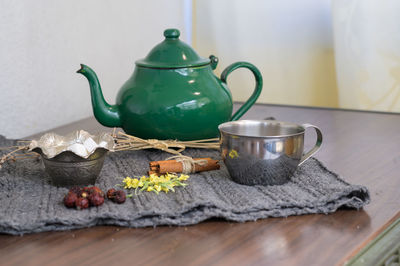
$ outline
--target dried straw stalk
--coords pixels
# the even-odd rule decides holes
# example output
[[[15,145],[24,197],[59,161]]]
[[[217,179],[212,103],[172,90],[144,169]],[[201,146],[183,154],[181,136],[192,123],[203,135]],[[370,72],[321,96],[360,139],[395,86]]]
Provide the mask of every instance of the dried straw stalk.
[[[147,140],[126,134],[120,131],[116,132],[115,128],[112,134],[115,142],[114,151],[134,150],[151,149],[157,149],[176,155],[182,156],[181,152],[187,148],[217,149],[220,148],[219,139],[217,138],[189,141],[167,140],[147,139]],[[7,147],[0,147],[0,150],[11,150],[0,157],[0,168],[7,161],[15,161],[21,159],[38,158],[40,155],[34,152],[29,152],[29,146],[30,140],[19,141],[24,144]]]
[[[9,152],[5,154],[0,157],[0,168],[1,170],[3,164],[8,161],[14,161],[18,160],[27,159],[38,158],[39,156],[40,155],[34,152],[28,152],[29,150],[29,145],[30,141],[18,141],[22,145],[17,145],[6,147],[0,147],[0,150],[10,150]],[[28,143],[26,144],[22,144],[23,143]]]
[[[206,139],[202,140],[186,141],[171,140],[143,139],[133,136],[127,134],[120,131],[116,132],[116,134],[114,129],[113,137],[116,143],[114,147],[114,151],[131,150],[138,150],[154,148],[155,149],[159,149],[169,153],[177,155],[181,155],[181,152],[187,148],[194,148],[215,149],[219,149],[220,146],[218,138]]]

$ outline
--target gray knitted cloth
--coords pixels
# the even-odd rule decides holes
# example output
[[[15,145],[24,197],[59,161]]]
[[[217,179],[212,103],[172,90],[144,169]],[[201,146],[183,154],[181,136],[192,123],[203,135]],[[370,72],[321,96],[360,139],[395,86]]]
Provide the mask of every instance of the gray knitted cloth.
[[[63,197],[69,189],[56,187],[51,185],[41,163],[34,160],[28,160],[6,163],[0,171],[0,233],[13,234],[66,230],[101,225],[114,225],[130,227],[139,227],[165,225],[190,225],[215,217],[237,222],[254,221],[261,218],[320,213],[331,213],[342,207],[359,209],[369,202],[369,193],[366,187],[346,183],[336,174],[328,170],[317,159],[312,158],[300,167],[289,183],[278,186],[246,186],[235,183],[231,180],[223,162],[220,170],[191,175],[187,182],[189,186],[176,188],[176,192],[155,194],[151,192],[144,192],[127,200],[124,204],[119,205],[106,200],[102,206],[83,210],[67,209],[63,204]],[[166,159],[169,155],[160,151],[146,150],[109,153],[96,184],[105,191],[121,182],[123,177],[142,175],[146,173],[149,161]],[[208,150],[192,149],[185,152],[192,157],[210,157],[219,158],[218,152]],[[0,136],[0,146],[11,146],[14,142]]]

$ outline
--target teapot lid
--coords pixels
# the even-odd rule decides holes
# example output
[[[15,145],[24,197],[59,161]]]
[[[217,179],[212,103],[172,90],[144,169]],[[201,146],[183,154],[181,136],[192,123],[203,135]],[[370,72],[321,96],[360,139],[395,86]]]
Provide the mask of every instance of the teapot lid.
[[[168,29],[164,31],[165,40],[154,47],[145,58],[140,60],[136,61],[136,65],[145,67],[154,68],[178,68],[191,67],[205,65],[210,63],[210,59],[201,57],[187,44],[179,40],[180,32],[176,29]]]

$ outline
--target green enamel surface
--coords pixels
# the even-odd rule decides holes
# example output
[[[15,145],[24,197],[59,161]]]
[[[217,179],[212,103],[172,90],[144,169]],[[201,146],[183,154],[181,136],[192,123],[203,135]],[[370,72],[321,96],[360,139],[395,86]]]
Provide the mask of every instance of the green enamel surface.
[[[122,127],[129,134],[140,137],[147,138],[188,140],[212,138],[218,136],[218,125],[229,120],[232,112],[232,101],[230,93],[225,84],[220,81],[212,72],[210,66],[204,67],[161,70],[137,67],[131,77],[123,86],[117,95],[117,104],[120,108]]]
[[[81,68],[76,72],[85,76],[88,80],[90,87],[91,95],[91,99],[94,115],[95,117],[102,125],[110,127],[120,127],[121,125],[120,112],[119,114],[118,106],[114,105],[109,105],[104,99],[102,92],[101,87],[96,74],[93,70],[85,65],[81,64]]]
[[[240,118],[254,103],[261,92],[262,84],[262,76],[253,65],[245,62],[238,62],[228,67],[223,73],[221,79],[217,78],[212,71],[212,65],[196,67],[169,69],[164,69],[137,67],[132,75],[121,88],[117,96],[116,105],[110,105],[105,101],[101,91],[101,86],[94,71],[83,64],[78,73],[82,74],[88,79],[90,86],[93,111],[96,118],[102,125],[112,127],[122,127],[126,133],[142,138],[194,140],[218,137],[218,125],[227,121]],[[247,102],[232,116],[232,96],[226,85],[226,78],[232,71],[241,67],[249,68],[254,74],[256,81],[256,88]]]
[[[202,58],[189,46],[179,40],[179,31],[175,29],[169,29],[164,32],[165,40],[152,49],[145,59],[137,61],[135,71],[119,91],[115,105],[108,104],[104,99],[98,79],[94,71],[87,66],[82,65],[78,73],[83,74],[89,81],[93,111],[96,118],[102,125],[110,127],[122,127],[126,133],[142,138],[190,140],[195,140],[213,138],[219,136],[218,125],[227,121],[239,119],[255,102],[259,96],[262,88],[262,77],[258,69],[252,64],[245,62],[237,62],[227,67],[223,72],[220,79],[215,76],[213,72],[218,63],[218,57],[212,56],[208,59]],[[253,73],[256,81],[256,86],[253,93],[238,111],[232,117],[232,96],[226,84],[227,79],[230,73],[239,68],[247,68]]]
[[[232,117],[231,120],[234,121],[238,120],[240,117],[244,115],[247,111],[256,101],[261,93],[263,84],[263,81],[262,76],[259,70],[253,65],[247,62],[237,62],[230,65],[222,72],[221,76],[221,80],[224,84],[225,83],[227,82],[227,78],[230,73],[239,68],[246,68],[250,70],[253,74],[254,75],[256,84],[253,92],[249,99],[242,105]]]
[[[166,29],[164,33],[165,40],[159,44],[154,47],[145,58],[140,60],[136,61],[136,65],[144,67],[153,68],[181,68],[206,65],[210,63],[210,59],[200,57],[190,46],[183,42],[179,38],[180,34],[179,30],[175,29]]]

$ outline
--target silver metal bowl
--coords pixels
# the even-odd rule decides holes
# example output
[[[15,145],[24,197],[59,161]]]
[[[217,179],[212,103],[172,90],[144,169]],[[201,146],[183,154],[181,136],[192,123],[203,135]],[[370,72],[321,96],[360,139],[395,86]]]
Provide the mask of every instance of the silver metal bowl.
[[[96,135],[92,135],[83,130],[78,130],[65,136],[61,136],[54,133],[47,133],[38,140],[32,140],[29,146],[31,150],[40,154],[45,167],[45,171],[49,174],[52,179],[53,184],[57,186],[77,186],[94,184],[102,168],[105,156],[108,151],[112,151],[114,146],[114,139],[109,133],[103,133]]]
[[[99,148],[87,158],[83,158],[70,151],[63,152],[52,158],[48,158],[38,149],[34,149],[34,151],[40,153],[42,158],[46,173],[51,177],[52,183],[53,185],[66,187],[77,186],[91,185],[95,184],[97,178],[101,171],[104,162],[105,156],[108,151],[107,149]]]

